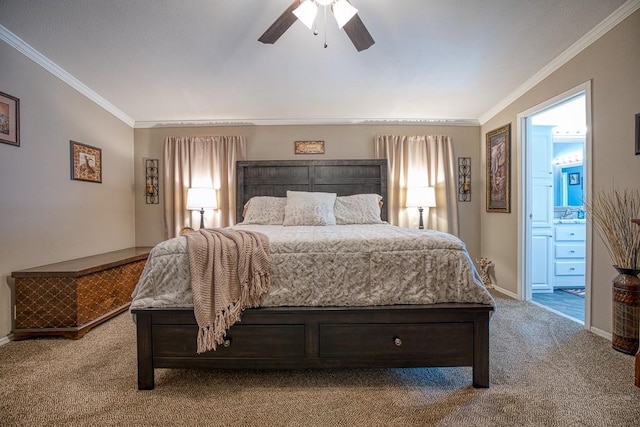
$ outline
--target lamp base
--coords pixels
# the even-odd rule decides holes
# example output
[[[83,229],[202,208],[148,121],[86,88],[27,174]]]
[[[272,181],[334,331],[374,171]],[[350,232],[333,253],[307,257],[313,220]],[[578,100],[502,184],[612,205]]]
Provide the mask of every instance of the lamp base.
[[[203,229],[204,227],[204,209],[201,209],[200,212],[201,217],[200,224],[200,229]]]
[[[418,208],[419,212],[419,229],[424,229],[423,218],[423,208],[421,207]]]

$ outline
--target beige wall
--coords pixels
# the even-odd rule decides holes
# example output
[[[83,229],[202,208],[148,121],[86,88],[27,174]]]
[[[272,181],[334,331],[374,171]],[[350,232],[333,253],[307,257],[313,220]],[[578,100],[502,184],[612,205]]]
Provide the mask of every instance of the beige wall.
[[[0,89],[21,99],[21,148],[0,143],[0,237],[0,339],[9,333],[11,326],[11,271],[134,245],[152,245],[162,240],[163,230],[162,204],[146,206],[143,193],[144,177],[143,158],[162,158],[163,138],[174,135],[192,135],[239,134],[247,137],[249,160],[308,158],[320,159],[373,158],[372,140],[375,134],[447,134],[453,137],[455,156],[472,157],[472,203],[459,203],[461,237],[466,243],[473,258],[483,255],[495,261],[498,286],[517,293],[517,220],[520,208],[514,203],[510,214],[486,213],[484,203],[484,134],[509,122],[515,127],[516,115],[587,80],[593,82],[593,184],[595,189],[625,182],[632,186],[640,181],[639,157],[633,155],[634,135],[633,116],[640,111],[640,48],[640,12],[636,12],[590,47],[479,128],[472,126],[389,126],[367,125],[321,126],[262,126],[132,129],[4,43],[0,42]],[[594,327],[610,332],[610,285],[614,272],[606,252],[598,240],[594,238],[592,318]],[[103,148],[103,184],[69,180],[69,143],[72,139]],[[326,140],[326,154],[322,156],[293,156],[293,140]],[[515,185],[520,171],[515,163],[511,178]],[[516,201],[518,189],[514,184],[512,196]]]
[[[455,157],[472,157],[472,201],[458,203],[460,219],[460,236],[467,246],[471,255],[474,259],[479,256],[480,240],[479,215],[480,199],[480,163],[479,126],[419,126],[339,125],[323,125],[319,126],[251,126],[229,127],[175,128],[135,129],[136,204],[136,240],[138,245],[151,245],[163,240],[162,187],[160,205],[145,205],[143,158],[159,158],[162,172],[162,158],[164,139],[169,136],[206,135],[244,135],[247,139],[247,160],[300,159],[369,159],[374,157],[373,140],[376,134],[445,134],[452,137]],[[293,148],[295,140],[324,140],[326,151],[325,155],[294,155]]]
[[[640,181],[640,156],[634,156],[634,117],[640,110],[640,10],[628,18],[543,81],[484,124],[481,130],[482,139],[490,131],[510,122],[515,133],[516,115],[583,83],[591,79],[592,87],[592,181],[594,191],[612,186],[637,188]],[[498,286],[517,294],[517,268],[518,218],[521,214],[517,201],[518,190],[517,184],[521,171],[512,156],[512,210],[510,214],[486,213],[484,200],[481,211],[482,240],[481,253],[494,261]],[[611,281],[615,274],[612,263],[598,237],[594,234],[593,243],[591,318],[593,328],[607,332],[611,332]],[[515,144],[517,140],[514,133],[511,141]],[[520,147],[514,147],[513,154]]]
[[[10,277],[12,271],[123,248],[134,245],[133,154],[133,132],[131,128],[0,40],[0,90],[20,99],[21,147],[0,144],[0,341],[4,340],[11,330],[11,290],[14,281]],[[102,148],[103,162],[103,183],[99,184],[70,180],[70,139]]]

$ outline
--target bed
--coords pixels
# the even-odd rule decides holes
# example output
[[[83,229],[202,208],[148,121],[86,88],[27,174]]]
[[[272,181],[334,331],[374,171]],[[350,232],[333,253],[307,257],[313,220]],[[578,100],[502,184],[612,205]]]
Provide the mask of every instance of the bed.
[[[341,306],[337,305],[307,306],[264,306],[246,309],[240,321],[229,329],[222,344],[214,351],[197,353],[195,337],[198,330],[193,307],[142,306],[134,301],[131,311],[135,318],[137,334],[138,388],[142,390],[154,389],[154,369],[159,368],[272,369],[440,367],[471,366],[473,387],[489,387],[489,323],[494,307],[490,296],[481,303],[458,302]],[[293,160],[289,161],[245,161],[237,163],[237,218],[243,218],[243,206],[255,196],[286,197],[287,191],[335,193],[339,196],[378,194],[387,197],[386,160],[332,160],[328,161]],[[465,267],[478,276],[464,248]],[[383,203],[379,211],[383,221],[387,219],[387,206]]]

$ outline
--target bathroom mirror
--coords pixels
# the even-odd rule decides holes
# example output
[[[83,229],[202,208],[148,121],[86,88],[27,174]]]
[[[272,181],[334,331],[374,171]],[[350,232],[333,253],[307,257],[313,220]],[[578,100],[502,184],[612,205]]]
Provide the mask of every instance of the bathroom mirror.
[[[583,168],[581,164],[562,167],[557,165],[554,169],[554,185],[555,201],[554,203],[556,207],[577,207],[583,205],[583,189],[584,185],[583,174]]]
[[[583,205],[584,193],[584,182],[583,153],[584,145],[583,141],[559,142],[554,142],[553,172],[554,180],[554,205],[559,208],[579,207]]]

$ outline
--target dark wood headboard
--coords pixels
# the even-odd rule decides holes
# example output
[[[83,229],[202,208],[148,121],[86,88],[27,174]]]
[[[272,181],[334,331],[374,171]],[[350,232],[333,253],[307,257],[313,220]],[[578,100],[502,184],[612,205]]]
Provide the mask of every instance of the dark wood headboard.
[[[387,163],[386,159],[374,160],[297,160],[241,161],[236,163],[236,221],[241,222],[244,204],[253,196],[263,196],[286,197],[287,190],[325,192],[335,193],[339,196],[376,193],[383,197],[383,204],[381,214],[381,219],[387,221]]]

